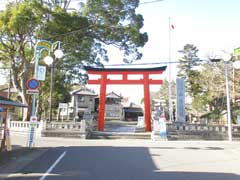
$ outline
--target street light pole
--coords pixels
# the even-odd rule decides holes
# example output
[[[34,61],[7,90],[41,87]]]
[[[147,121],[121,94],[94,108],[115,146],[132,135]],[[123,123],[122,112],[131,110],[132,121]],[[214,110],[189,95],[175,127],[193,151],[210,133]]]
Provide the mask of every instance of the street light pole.
[[[34,78],[37,79],[38,79],[38,74],[39,62],[41,54],[42,51],[45,50],[50,54],[58,45],[58,49],[54,52],[54,54],[57,58],[61,58],[63,56],[63,52],[60,49],[60,41],[57,41],[53,43],[50,42],[45,40],[42,40],[38,42],[35,48],[35,52],[34,55],[35,59]],[[32,105],[32,116],[36,116],[36,94],[33,94]],[[53,58],[49,55],[45,57],[44,60],[47,65],[51,65],[53,62]],[[52,71],[51,73],[50,92],[50,96],[52,96]],[[51,98],[53,97],[50,97],[50,120],[52,119],[51,116],[52,101]]]
[[[45,49],[45,47],[43,48],[38,48],[38,45],[36,45],[35,49],[34,58],[35,56],[34,74],[34,78],[37,79],[38,79],[38,72],[39,62],[41,51],[41,49]],[[32,97],[32,116],[36,116],[36,94],[33,94]]]
[[[50,73],[50,94],[49,98],[50,100],[49,104],[50,108],[49,115],[49,121],[52,121],[52,99],[53,83],[53,75],[54,61],[52,57],[48,55],[44,59],[45,63],[51,68]],[[51,46],[51,51],[49,52],[53,52],[54,48],[56,48],[57,45],[58,47],[59,48],[55,51],[54,52],[54,56],[59,59],[63,57],[63,53],[61,49],[60,48],[60,41],[58,41],[54,42]]]
[[[50,75],[50,104],[49,102],[50,108],[49,120],[51,123],[52,119],[52,98],[53,84],[53,64],[50,65],[51,70]]]
[[[227,105],[227,113],[228,129],[228,138],[231,143],[232,140],[232,127],[231,112],[230,99],[229,82],[229,73],[228,66],[229,62],[232,58],[232,56],[228,53],[224,53],[222,56],[223,62],[224,60],[225,68],[225,73],[226,89]]]
[[[58,45],[58,49],[54,52],[54,54],[57,58],[61,58],[63,56],[63,52],[60,49],[60,41],[59,41],[52,43],[48,41],[44,40],[39,40],[41,41],[38,41],[34,49],[34,60],[35,58],[34,65],[34,79],[30,79],[27,83],[29,88],[32,89],[37,90],[39,84],[38,80],[40,79],[38,75],[39,71],[39,59],[40,61],[42,51],[47,51],[49,55]],[[34,92],[32,95],[32,113],[30,119],[29,132],[27,144],[29,148],[33,147],[34,143],[35,132],[35,128],[37,120],[36,105],[36,98],[37,96]],[[52,57],[48,56],[44,58],[45,63],[49,65],[49,63],[50,65],[53,61]]]
[[[223,52],[225,53],[220,56],[222,56],[221,59],[213,59],[210,61],[214,62],[218,62],[222,60],[224,61],[225,69],[225,74],[226,90],[227,106],[227,117],[228,133],[228,139],[231,143],[232,139],[232,128],[231,111],[230,99],[229,82],[229,73],[228,66],[229,62],[232,58],[232,56],[228,53]]]
[[[225,72],[226,84],[226,88],[227,104],[227,112],[228,128],[228,137],[229,141],[232,141],[232,129],[231,114],[230,99],[229,84],[229,76],[228,63],[229,62],[225,61]]]

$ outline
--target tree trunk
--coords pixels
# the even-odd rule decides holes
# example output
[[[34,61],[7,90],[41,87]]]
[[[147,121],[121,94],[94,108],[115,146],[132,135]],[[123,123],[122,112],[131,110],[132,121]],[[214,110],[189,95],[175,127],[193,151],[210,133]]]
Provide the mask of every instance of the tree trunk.
[[[24,108],[23,111],[23,121],[28,121],[26,120],[30,119],[30,112],[28,108]],[[28,105],[29,108],[29,105],[26,98],[26,94],[25,96],[24,93],[20,93],[21,99],[22,99],[22,103]]]
[[[17,91],[20,97],[21,97],[22,103],[28,105],[29,107],[29,104],[27,100],[26,90],[25,86],[23,82],[25,80],[22,80],[22,83],[21,83],[23,87],[21,89],[20,87],[16,77],[17,77],[17,76],[14,70],[14,68],[12,68],[12,73],[13,71],[11,78],[12,78],[12,82],[13,86]],[[29,116],[28,112],[29,114],[28,108],[24,108],[23,113],[23,121],[27,121],[28,118],[29,120]]]

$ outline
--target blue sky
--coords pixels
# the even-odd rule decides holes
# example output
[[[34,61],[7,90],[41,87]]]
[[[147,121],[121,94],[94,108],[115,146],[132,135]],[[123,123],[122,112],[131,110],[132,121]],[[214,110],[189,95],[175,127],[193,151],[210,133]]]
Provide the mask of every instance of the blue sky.
[[[240,13],[239,9],[240,5],[240,0],[230,0],[226,1],[214,0],[167,0],[160,2],[140,5],[137,12],[143,15],[145,21],[143,31],[148,32],[149,40],[142,50],[143,54],[143,59],[137,63],[156,62],[165,62],[169,60],[169,34],[169,17],[171,17],[171,22],[175,27],[175,29],[171,31],[171,40],[172,44],[171,49],[171,61],[176,61],[182,56],[177,51],[182,49],[185,44],[190,43],[198,47],[199,51],[198,55],[202,59],[207,59],[207,56],[212,52],[217,53],[222,50],[230,52],[235,48],[240,46],[240,38],[239,34],[240,30]],[[118,86],[109,86],[108,91],[112,91],[121,92],[123,95],[130,96],[134,102],[139,103],[140,99],[143,95],[142,88],[141,86],[132,86],[127,88],[127,92],[125,86],[120,87]],[[115,56],[118,54],[117,50],[111,49],[110,54],[112,57],[109,63],[121,63],[122,56]],[[176,65],[172,65],[172,75],[171,79],[175,79],[177,71]],[[159,86],[151,86],[152,91],[159,89]],[[164,74],[164,78],[168,78],[168,69]],[[143,0],[140,2],[153,1],[151,0]]]
[[[169,57],[165,55],[168,48],[168,17],[171,17],[171,23],[174,24],[175,28],[172,32],[172,54],[174,59],[179,57],[176,52],[183,47],[187,43],[194,43],[199,49],[199,56],[204,57],[210,49],[219,50],[233,48],[239,45],[240,39],[238,35],[240,28],[240,23],[238,23],[240,18],[240,13],[239,9],[240,5],[240,1],[236,0],[221,1],[217,0],[166,0],[162,2],[145,5],[141,5],[138,12],[144,14],[145,24],[144,30],[148,32],[149,36],[149,41],[144,50],[144,58],[148,58],[152,56],[159,57],[162,59]],[[145,50],[149,50],[152,48],[159,50],[157,54]]]
[[[240,0],[165,0],[161,2],[140,5],[136,11],[144,16],[144,27],[141,31],[148,32],[149,40],[145,47],[140,50],[143,52],[143,59],[137,63],[156,62],[164,62],[168,61],[168,51],[169,47],[168,30],[168,22],[170,16],[171,18],[171,22],[175,27],[175,29],[171,31],[171,39],[172,43],[171,50],[172,61],[176,61],[181,57],[177,50],[182,49],[185,44],[190,43],[196,45],[199,50],[199,57],[205,59],[209,52],[224,50],[230,52],[235,48],[240,46]],[[138,86],[127,87],[128,91],[125,91],[126,87],[124,86],[120,87],[114,86],[108,88],[108,91],[115,91],[121,93],[126,96],[131,96],[134,102],[140,102],[141,93]],[[111,48],[109,51],[111,64],[122,63],[122,55],[115,49]],[[172,79],[174,79],[177,71],[176,66],[172,66]],[[152,86],[151,90],[156,91],[160,86]],[[139,2],[149,2],[155,0],[142,0]],[[167,79],[168,73],[166,70],[165,76]],[[139,93],[135,96],[136,89]],[[2,1],[0,0],[0,7]],[[131,93],[132,90],[135,93]]]

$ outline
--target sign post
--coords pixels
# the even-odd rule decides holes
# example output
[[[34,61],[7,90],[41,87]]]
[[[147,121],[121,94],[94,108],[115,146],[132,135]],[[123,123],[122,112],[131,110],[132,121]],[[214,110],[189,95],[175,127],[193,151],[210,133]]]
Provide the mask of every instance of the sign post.
[[[34,78],[30,79],[29,79],[26,84],[27,88],[27,94],[38,94],[39,93],[38,88],[40,84],[38,80]]]
[[[6,145],[7,152],[8,151],[12,151],[11,141],[10,136],[10,131],[8,127],[6,130],[5,128]]]
[[[35,128],[37,124],[37,117],[35,115],[35,107],[34,105],[32,110],[34,114],[32,114],[31,118],[30,116],[29,130],[28,139],[28,143],[27,143],[29,148],[32,148],[34,146],[35,136]],[[38,79],[36,78],[31,78],[33,79],[29,79],[26,84],[27,88],[27,94],[33,94],[33,96],[34,96],[39,93],[38,88],[40,84]]]
[[[37,117],[35,116],[31,116],[30,119],[29,128],[28,143],[28,147],[31,148],[34,146],[35,142],[35,133],[36,129],[35,131],[37,124]]]

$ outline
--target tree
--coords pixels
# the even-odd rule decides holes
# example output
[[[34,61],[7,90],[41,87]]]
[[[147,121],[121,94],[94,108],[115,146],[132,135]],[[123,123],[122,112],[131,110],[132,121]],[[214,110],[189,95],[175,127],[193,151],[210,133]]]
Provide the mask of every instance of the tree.
[[[183,55],[181,59],[178,61],[180,62],[178,66],[179,70],[177,75],[180,77],[185,78],[186,85],[186,89],[189,94],[194,97],[195,96],[200,92],[201,92],[201,88],[202,88],[198,82],[200,79],[200,72],[196,69],[195,69],[198,65],[199,67],[199,57],[198,59],[197,54],[198,50],[197,47],[192,44],[186,44],[183,49],[183,50],[178,51]]]
[[[107,51],[104,45],[113,45],[124,51],[125,57],[124,61],[129,63],[141,58],[141,53],[138,52],[138,47],[143,47],[147,41],[147,34],[139,32],[143,25],[143,16],[136,14],[135,10],[139,4],[139,0],[107,0],[88,0],[84,7],[84,11],[68,12],[68,6],[71,1],[41,0],[42,1],[32,0],[20,0],[15,3],[10,3],[3,12],[0,13],[0,61],[7,66],[11,66],[13,72],[12,79],[13,84],[21,97],[23,103],[30,104],[29,98],[27,97],[25,84],[27,79],[33,75],[33,67],[32,62],[35,45],[38,39],[44,39],[53,42],[58,41],[62,42],[61,46],[64,50],[65,56],[62,60],[59,60],[54,66],[59,70],[55,72],[55,76],[62,81],[61,83],[67,85],[61,88],[68,88],[69,84],[78,82],[87,78],[80,70],[85,65],[101,65],[102,60],[108,61]],[[49,81],[44,83],[40,86],[48,88]],[[40,88],[40,91],[48,93],[47,89]],[[59,87],[57,94],[64,92]],[[27,119],[26,112],[24,118]]]
[[[226,84],[224,71],[225,71],[224,67],[224,63],[220,62],[215,62],[217,63],[208,63],[202,64],[202,68],[201,75],[201,81],[197,82],[203,87],[203,92],[198,95],[198,98],[195,98],[193,102],[193,106],[197,104],[199,104],[199,108],[202,105],[201,111],[203,115],[202,116],[215,121],[216,120],[222,119],[225,114],[226,116],[227,110],[226,112],[227,107],[226,92]],[[231,104],[232,116],[236,121],[236,118],[239,113],[239,104],[235,101],[235,97],[239,97],[239,78],[236,73],[236,77],[234,76],[229,76],[229,83],[232,91],[231,92],[232,100]],[[229,66],[232,70],[232,67],[230,63]],[[240,72],[235,72],[238,73]]]
[[[43,10],[41,6],[35,1],[25,1],[22,3],[16,3],[18,4],[11,3],[7,5],[6,10],[0,13],[0,61],[5,65],[11,68],[12,72],[12,77],[11,77],[14,88],[16,89],[24,104],[29,104],[27,97],[25,84],[27,79],[31,76],[33,67],[30,62],[33,56],[33,50],[35,42],[35,36],[37,28],[41,25],[41,20],[43,16]],[[27,118],[27,112],[25,109],[24,117],[25,121]]]
[[[169,117],[169,82],[165,79],[162,85],[159,90],[155,93],[154,98],[158,99],[162,102],[160,104],[163,109],[164,109],[167,120]],[[173,80],[171,83],[171,85],[172,99],[176,99],[176,84]],[[173,106],[173,111],[175,111],[175,109]]]

